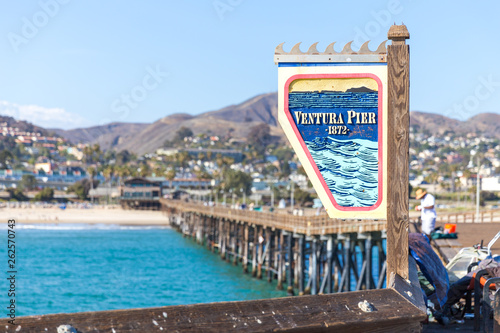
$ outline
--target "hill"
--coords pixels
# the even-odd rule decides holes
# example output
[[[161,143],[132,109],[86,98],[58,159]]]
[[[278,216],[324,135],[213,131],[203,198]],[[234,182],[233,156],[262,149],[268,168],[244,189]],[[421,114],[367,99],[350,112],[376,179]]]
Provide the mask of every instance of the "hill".
[[[150,125],[146,123],[120,123],[112,123],[100,126],[95,126],[87,128],[79,128],[70,130],[54,129],[51,130],[74,144],[79,143],[98,143],[102,148],[107,149],[118,146],[124,142],[124,138],[132,134],[140,131]]]
[[[224,136],[231,132],[232,137],[240,139],[246,138],[252,126],[264,123],[271,125],[271,135],[284,138],[282,131],[277,122],[277,93],[271,93],[254,97],[240,104],[228,106],[219,110],[206,112],[196,116],[185,114],[173,114],[158,120],[151,124],[123,123],[113,123],[101,126],[68,130],[53,130],[57,133],[74,143],[99,143],[103,149],[127,150],[140,154],[152,152],[161,147],[166,140],[172,140],[177,130],[182,126],[190,128],[194,134],[207,133],[213,135]]]
[[[412,111],[410,114],[410,126],[418,132],[427,132],[431,134],[435,133],[439,136],[448,133],[453,133],[459,135],[465,135],[469,133],[474,133],[489,137],[500,139],[500,114],[490,113],[482,113],[472,117],[465,121],[461,121],[436,114],[416,111]]]
[[[8,127],[17,128],[19,132],[23,132],[40,133],[41,135],[48,136],[52,134],[58,134],[54,131],[48,130],[23,120],[16,120],[15,118],[8,116],[4,116],[0,115],[0,125]]]
[[[270,93],[256,96],[247,100],[242,103],[225,107],[221,109],[202,113],[198,115],[180,114],[173,114],[151,123],[112,123],[100,126],[67,130],[54,129],[50,130],[74,143],[98,143],[103,149],[128,150],[135,153],[142,154],[152,152],[161,147],[166,140],[172,140],[177,130],[182,126],[190,128],[195,135],[202,133],[224,137],[230,133],[231,137],[244,140],[253,126],[264,123],[269,125],[271,129],[271,134],[281,140],[285,140],[283,132],[277,121],[277,93]],[[410,125],[414,131],[441,136],[448,133],[463,135],[473,133],[500,139],[500,114],[484,113],[472,117],[466,121],[462,121],[436,114],[417,111],[412,111],[410,115]],[[21,126],[47,131],[41,128],[25,122],[18,122]],[[11,122],[16,121],[9,117],[0,117],[0,119],[7,119]]]

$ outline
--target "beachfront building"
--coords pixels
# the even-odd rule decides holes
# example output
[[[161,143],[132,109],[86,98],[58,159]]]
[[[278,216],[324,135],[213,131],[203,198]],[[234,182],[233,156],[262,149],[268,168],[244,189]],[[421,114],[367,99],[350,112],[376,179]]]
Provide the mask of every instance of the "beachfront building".
[[[137,178],[139,177],[126,180],[120,190],[120,203],[123,209],[160,210],[160,201],[159,203],[162,183],[159,181],[153,181],[146,178]]]

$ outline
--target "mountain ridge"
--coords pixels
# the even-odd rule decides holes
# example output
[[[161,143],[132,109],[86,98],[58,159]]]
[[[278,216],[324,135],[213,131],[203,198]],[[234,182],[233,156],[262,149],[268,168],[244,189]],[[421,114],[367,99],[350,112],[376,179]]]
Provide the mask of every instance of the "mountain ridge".
[[[203,133],[225,137],[230,136],[237,139],[245,140],[251,128],[264,123],[270,126],[272,135],[286,143],[285,135],[278,123],[278,93],[268,93],[252,97],[239,104],[232,105],[216,110],[209,111],[196,115],[192,115],[184,113],[175,113],[159,119],[151,123],[133,123],[115,122],[103,125],[69,130],[55,129],[45,129],[31,124],[34,128],[39,128],[48,132],[53,132],[73,143],[98,143],[103,149],[128,150],[138,154],[151,153],[162,147],[165,141],[173,139],[177,130],[182,127],[189,127],[195,135]],[[483,113],[475,115],[465,121],[455,119],[433,113],[418,111],[410,111],[410,125],[414,131],[440,135],[450,132],[460,135],[471,133],[479,134],[500,139],[500,114],[492,113]]]

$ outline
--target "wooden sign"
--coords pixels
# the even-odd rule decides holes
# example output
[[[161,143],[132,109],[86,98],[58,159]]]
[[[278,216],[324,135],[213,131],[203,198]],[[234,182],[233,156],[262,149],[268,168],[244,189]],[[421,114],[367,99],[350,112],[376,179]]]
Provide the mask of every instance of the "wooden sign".
[[[387,215],[387,83],[387,68],[385,42],[374,53],[368,49],[366,42],[357,53],[350,49],[350,42],[341,53],[336,53],[331,44],[323,53],[319,53],[314,45],[305,53],[300,52],[299,45],[293,46],[291,53],[285,53],[281,45],[275,50],[275,61],[279,67],[279,121],[325,208],[331,218],[355,218],[386,219]]]

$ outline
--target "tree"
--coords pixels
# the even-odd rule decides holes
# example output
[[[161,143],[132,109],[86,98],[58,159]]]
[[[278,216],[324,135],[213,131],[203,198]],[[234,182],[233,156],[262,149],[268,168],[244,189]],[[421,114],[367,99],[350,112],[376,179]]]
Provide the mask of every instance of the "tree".
[[[45,202],[53,200],[54,196],[54,190],[51,188],[45,188],[43,189],[35,195],[34,200],[37,201],[41,201]]]
[[[270,128],[268,124],[262,125],[256,125],[251,128],[247,138],[249,144],[259,155],[263,156],[267,147],[271,141]]]
[[[170,188],[172,188],[172,181],[175,179],[176,173],[175,169],[169,169],[166,173],[166,179],[170,181]]]
[[[251,176],[244,172],[229,169],[223,176],[224,177],[223,182],[223,186],[226,191],[233,189],[238,193],[242,188],[247,196],[251,193],[252,180]]]
[[[10,164],[14,161],[14,157],[12,153],[9,150],[5,149],[0,152],[0,166],[3,168]]]
[[[84,179],[78,182],[77,182],[72,185],[67,189],[67,193],[75,193],[78,197],[79,199],[83,200],[87,200],[90,189],[98,186],[99,182],[98,180],[93,180],[93,181],[92,185],[88,179]]]
[[[187,137],[192,137],[193,135],[193,133],[191,129],[183,126],[175,133],[174,140],[174,142],[181,142]]]
[[[116,164],[121,165],[128,163],[131,159],[132,156],[131,155],[128,150],[123,150],[116,154]]]
[[[20,188],[8,188],[7,191],[11,200],[20,201],[27,201],[28,199],[24,194]]]
[[[306,191],[304,191],[298,187],[295,187],[294,194],[294,200],[299,206],[303,206],[306,202],[311,201],[313,199],[310,193]]]
[[[30,190],[34,190],[37,186],[37,181],[34,175],[32,175],[26,174],[28,175],[23,175],[21,180],[20,184],[23,189]]]
[[[90,164],[100,162],[101,158],[102,152],[99,145],[97,144],[92,145],[94,146],[88,146],[84,147],[83,151],[84,157],[84,161],[86,164]]]
[[[122,185],[122,182],[123,178],[129,177],[131,174],[131,172],[128,166],[124,165],[123,165],[116,167],[116,173],[119,179],[118,184],[118,185]]]
[[[282,162],[281,169],[281,177],[285,179],[291,174],[291,170],[290,165],[288,160],[286,160]]]

